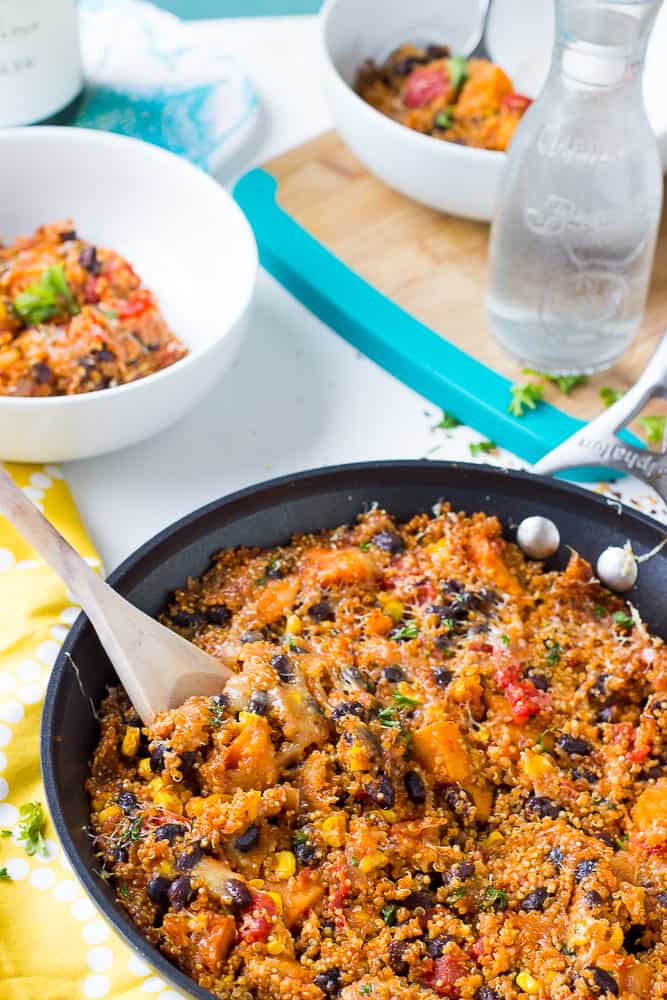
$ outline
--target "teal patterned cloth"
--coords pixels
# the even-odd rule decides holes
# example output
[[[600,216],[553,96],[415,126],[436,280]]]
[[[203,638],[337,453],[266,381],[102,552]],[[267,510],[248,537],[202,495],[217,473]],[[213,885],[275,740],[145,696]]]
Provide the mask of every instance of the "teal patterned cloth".
[[[259,110],[257,95],[249,79],[234,60],[220,51],[219,35],[209,39],[186,23],[148,3],[137,0],[80,0],[81,40],[86,86],[83,102],[73,124],[116,132],[149,141],[186,157],[205,169],[215,171],[236,153],[256,124]]]

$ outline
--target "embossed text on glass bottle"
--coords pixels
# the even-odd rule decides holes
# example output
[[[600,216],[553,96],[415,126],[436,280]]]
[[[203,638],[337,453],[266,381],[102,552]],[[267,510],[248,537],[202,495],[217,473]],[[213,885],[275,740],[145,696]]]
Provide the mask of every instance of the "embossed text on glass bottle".
[[[662,176],[656,140],[645,113],[642,91],[643,62],[650,32],[663,0],[557,0],[557,34],[552,65],[544,91],[526,115],[510,148],[491,236],[487,315],[494,334],[507,350],[533,368],[557,374],[594,372],[609,367],[626,349],[639,326],[644,311],[662,202]]]

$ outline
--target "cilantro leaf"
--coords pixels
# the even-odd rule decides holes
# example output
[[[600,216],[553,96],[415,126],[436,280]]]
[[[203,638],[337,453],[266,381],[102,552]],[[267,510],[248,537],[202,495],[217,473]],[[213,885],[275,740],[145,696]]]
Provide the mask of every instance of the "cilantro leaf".
[[[625,394],[623,389],[621,390],[606,386],[602,386],[599,390],[599,395],[605,407],[608,408],[616,402]]]
[[[28,856],[40,855],[47,856],[46,843],[43,836],[43,829],[45,822],[45,818],[41,802],[24,803],[19,810],[20,823],[17,840],[23,842],[24,849]]]
[[[451,127],[453,120],[453,110],[450,108],[446,108],[438,113],[435,118],[435,126],[441,129],[448,129]],[[458,426],[458,420],[457,422],[454,426]]]
[[[496,888],[492,886],[487,886],[485,890],[484,899],[482,904],[484,908],[494,909],[496,911],[503,911],[507,909],[508,903],[508,893],[504,890]]]
[[[468,78],[468,63],[465,57],[458,55],[447,60],[447,66],[452,86],[456,92],[461,88]]]
[[[0,867],[0,880],[10,880],[11,882],[11,878],[5,865],[4,867]]]
[[[119,843],[120,846],[125,846],[130,843],[135,843],[141,839],[141,829],[143,821],[143,816],[140,814],[129,824],[121,836]]]
[[[495,442],[488,440],[483,440],[476,443],[469,443],[469,449],[471,454],[474,458],[481,453],[491,453],[497,449]]]
[[[391,903],[382,908],[381,913],[382,918],[386,926],[390,927],[395,925],[396,921],[396,915],[398,907],[396,903]]]
[[[363,996],[367,996],[373,993],[373,985],[369,983],[362,983],[359,987],[359,993]]]
[[[361,551],[368,551],[371,547],[371,546],[370,542],[366,541],[359,543],[359,546],[358,546]]]
[[[555,665],[561,658],[563,651],[563,647],[556,641],[549,638],[542,641],[547,653],[547,662],[551,665]]]
[[[130,898],[129,890],[125,882],[120,882],[118,887],[118,891],[119,895],[126,899]]]
[[[38,280],[31,284],[15,297],[13,304],[14,310],[26,325],[40,324],[58,315],[66,314],[73,315],[81,311],[67,283],[63,264],[56,264],[47,268]]]
[[[442,417],[439,423],[434,426],[439,429],[448,430],[453,429],[461,425],[461,421],[456,416],[444,410],[442,412]]]
[[[296,830],[293,835],[293,843],[298,845],[301,844],[305,844],[308,840],[308,836],[306,832],[302,830]]]
[[[538,402],[543,399],[544,390],[542,385],[532,382],[525,383],[516,383],[511,386],[510,390],[512,398],[507,410],[513,415],[517,417],[522,417],[526,409],[534,410]]]
[[[623,629],[630,630],[634,627],[634,621],[632,617],[620,609],[612,615],[613,621]]]
[[[568,395],[575,387],[588,383],[588,375],[553,375],[535,370],[530,368],[523,368],[524,373],[538,377],[555,385],[561,393]]]
[[[413,708],[419,706],[420,702],[418,700],[403,694],[397,691],[394,691],[393,696],[394,700],[399,708]]]
[[[604,606],[600,605],[594,608],[594,614],[599,618],[605,617],[607,614],[607,610]]]
[[[226,720],[226,705],[216,700],[215,696],[209,699],[209,724],[215,728],[222,726]]]
[[[447,902],[451,904],[455,903],[466,896],[467,892],[466,888],[462,887],[454,889],[450,891],[447,897]]]
[[[384,708],[378,712],[378,719],[383,727],[388,728],[401,728],[401,724],[399,720],[395,719],[393,708]]]
[[[509,646],[511,642],[509,636],[504,633],[500,635],[500,639],[502,643],[506,646]]]
[[[419,628],[417,622],[413,620],[409,620],[401,627],[392,631],[389,637],[396,641],[402,641],[416,639],[419,633]]]
[[[647,443],[652,444],[661,445],[664,439],[666,424],[666,419],[665,415],[649,415],[637,417],[637,422],[645,432]]]

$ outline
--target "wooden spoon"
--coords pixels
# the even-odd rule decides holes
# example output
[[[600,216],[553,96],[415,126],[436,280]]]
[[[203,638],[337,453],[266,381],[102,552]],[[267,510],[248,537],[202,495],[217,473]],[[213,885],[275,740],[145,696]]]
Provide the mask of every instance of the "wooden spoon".
[[[233,673],[227,666],[134,607],[117,593],[96,574],[15,484],[7,472],[0,465],[0,514],[4,515],[51,567],[66,585],[72,597],[85,611],[137,713],[146,725],[150,725],[156,714],[178,706],[189,696],[219,694]]]

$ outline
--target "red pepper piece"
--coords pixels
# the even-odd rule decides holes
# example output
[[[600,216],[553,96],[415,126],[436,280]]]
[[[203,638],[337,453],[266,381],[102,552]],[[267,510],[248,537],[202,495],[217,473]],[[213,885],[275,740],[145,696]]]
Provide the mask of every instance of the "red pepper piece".
[[[406,107],[411,108],[417,108],[425,106],[445,94],[449,85],[449,78],[443,68],[427,66],[415,70],[407,80],[403,100]]]

